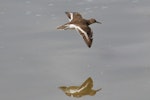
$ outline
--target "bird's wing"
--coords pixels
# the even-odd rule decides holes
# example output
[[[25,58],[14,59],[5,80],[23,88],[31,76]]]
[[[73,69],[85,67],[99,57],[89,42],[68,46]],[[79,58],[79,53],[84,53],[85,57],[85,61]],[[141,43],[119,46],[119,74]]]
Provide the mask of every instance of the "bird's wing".
[[[69,19],[69,21],[72,21],[75,17],[79,19],[82,18],[81,14],[80,14],[77,12],[65,12]]]
[[[85,42],[89,48],[91,47],[93,39],[92,36],[93,36],[93,32],[92,32],[91,28],[85,25],[81,26],[80,27],[76,25],[76,29],[82,36]]]
[[[87,93],[90,89],[91,91],[91,89],[93,86],[93,81],[90,76],[80,87],[79,90],[80,93],[84,93],[84,95],[86,91]]]

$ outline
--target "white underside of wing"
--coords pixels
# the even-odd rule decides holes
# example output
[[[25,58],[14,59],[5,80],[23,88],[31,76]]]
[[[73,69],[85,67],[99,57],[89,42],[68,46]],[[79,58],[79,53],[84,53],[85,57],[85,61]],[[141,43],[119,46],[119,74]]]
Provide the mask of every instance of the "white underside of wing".
[[[71,89],[70,88],[69,93],[74,94],[72,93],[77,93],[79,91],[76,89]]]
[[[66,91],[64,92],[73,94],[79,92],[78,88],[74,89],[69,89]]]
[[[83,29],[76,25],[72,24],[70,24],[69,27],[71,28],[75,28],[79,33],[82,32],[88,41],[90,41],[88,35],[87,34]]]
[[[80,92],[87,87],[88,84],[86,84],[86,85],[79,89],[71,89],[68,91],[67,92],[72,94],[75,93],[79,93]]]
[[[86,89],[86,86],[83,87],[79,89],[70,89],[68,92],[72,94],[81,92],[85,87]]]
[[[79,89],[78,92],[79,92],[86,88],[88,84],[86,84],[86,85]]]

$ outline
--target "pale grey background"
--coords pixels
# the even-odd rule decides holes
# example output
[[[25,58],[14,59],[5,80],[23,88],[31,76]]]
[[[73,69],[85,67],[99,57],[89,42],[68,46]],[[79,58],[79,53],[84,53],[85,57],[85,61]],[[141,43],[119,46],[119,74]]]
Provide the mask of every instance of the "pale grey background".
[[[103,90],[99,92],[93,97],[87,96],[79,99],[82,100],[150,100],[150,0],[0,0],[0,100],[76,100],[76,98],[67,97],[58,87],[62,85],[79,85],[90,76],[94,79],[94,88],[103,88]],[[67,22],[68,20],[64,12],[67,11],[76,11],[81,13],[84,17],[89,18],[93,17],[104,24],[96,24],[90,25],[94,33],[94,39],[92,47],[89,49],[84,42],[81,37],[77,32],[72,30],[64,31],[57,30],[56,27]]]

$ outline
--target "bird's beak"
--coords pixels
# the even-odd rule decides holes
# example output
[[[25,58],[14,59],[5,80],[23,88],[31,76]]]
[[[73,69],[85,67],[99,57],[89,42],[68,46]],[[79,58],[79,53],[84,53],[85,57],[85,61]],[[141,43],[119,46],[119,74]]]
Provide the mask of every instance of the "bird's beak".
[[[95,22],[101,24],[103,24],[101,22],[97,21]]]

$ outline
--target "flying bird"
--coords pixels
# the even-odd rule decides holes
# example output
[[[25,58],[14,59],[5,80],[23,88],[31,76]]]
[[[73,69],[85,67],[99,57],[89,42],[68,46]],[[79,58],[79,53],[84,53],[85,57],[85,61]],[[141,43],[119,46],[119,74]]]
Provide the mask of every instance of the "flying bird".
[[[94,23],[98,23],[100,24],[102,23],[97,21],[93,18],[89,19],[85,19],[81,16],[82,15],[77,12],[65,12],[68,18],[69,18],[69,22],[61,26],[57,27],[57,29],[61,29],[65,30],[70,29],[75,29],[78,33],[79,31],[80,35],[82,35],[83,38],[88,47],[90,48],[92,44],[93,38],[93,33],[90,27],[88,26]]]
[[[87,95],[94,96],[96,93],[97,92],[101,90],[102,88],[96,90],[92,89],[93,87],[93,81],[91,77],[90,77],[80,86],[70,86],[68,87],[64,86],[58,87],[68,96],[72,96],[77,98]]]

